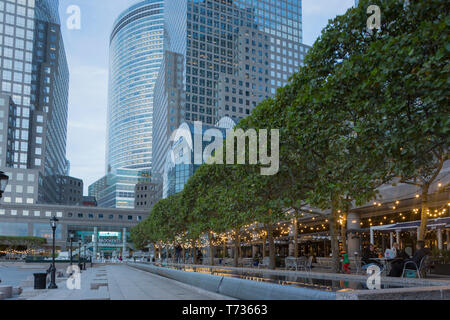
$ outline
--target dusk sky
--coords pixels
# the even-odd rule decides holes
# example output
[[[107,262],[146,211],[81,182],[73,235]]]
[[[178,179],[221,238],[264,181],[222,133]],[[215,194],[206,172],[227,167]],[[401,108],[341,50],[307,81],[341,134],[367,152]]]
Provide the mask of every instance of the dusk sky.
[[[68,128],[67,156],[71,164],[70,175],[84,180],[85,194],[89,185],[100,178],[105,174],[106,115],[107,111],[109,48],[109,38],[113,22],[122,11],[138,1],[130,0],[60,0],[60,11],[64,42],[70,70],[69,116]],[[305,44],[312,45],[328,22],[332,18],[343,13],[354,4],[354,0],[303,0],[303,36]],[[81,30],[67,30],[66,23],[69,16],[66,12],[70,5],[78,5],[81,10]]]

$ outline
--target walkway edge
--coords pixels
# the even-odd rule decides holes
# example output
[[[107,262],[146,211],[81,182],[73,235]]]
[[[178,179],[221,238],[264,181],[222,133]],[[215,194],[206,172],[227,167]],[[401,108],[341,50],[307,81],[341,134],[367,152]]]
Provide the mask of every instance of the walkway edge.
[[[203,289],[207,291],[243,300],[336,300],[336,293],[311,289],[288,286],[242,279],[183,271],[143,264],[135,263],[127,263],[129,266],[146,271],[196,287]]]
[[[172,282],[178,286],[182,287],[186,289],[191,290],[199,294],[202,294],[208,296],[213,300],[238,300],[235,298],[231,297],[221,294],[200,288],[171,278],[164,276],[161,275],[136,264],[136,265],[127,262],[127,266],[130,267],[137,269],[144,272],[149,272],[156,276],[163,278]]]

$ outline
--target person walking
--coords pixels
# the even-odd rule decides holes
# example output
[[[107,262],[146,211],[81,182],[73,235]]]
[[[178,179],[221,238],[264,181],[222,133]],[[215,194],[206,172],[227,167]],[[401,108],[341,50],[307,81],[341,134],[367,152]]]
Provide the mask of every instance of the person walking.
[[[350,273],[350,269],[349,268],[350,262],[348,254],[346,251],[341,251],[341,260],[343,264],[343,268],[345,273]]]

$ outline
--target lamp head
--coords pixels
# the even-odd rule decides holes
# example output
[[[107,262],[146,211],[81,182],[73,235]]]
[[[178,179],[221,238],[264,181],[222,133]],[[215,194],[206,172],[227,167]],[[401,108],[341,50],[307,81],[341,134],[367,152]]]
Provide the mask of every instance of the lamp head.
[[[56,229],[57,222],[59,221],[54,215],[50,220],[50,224],[53,229]]]

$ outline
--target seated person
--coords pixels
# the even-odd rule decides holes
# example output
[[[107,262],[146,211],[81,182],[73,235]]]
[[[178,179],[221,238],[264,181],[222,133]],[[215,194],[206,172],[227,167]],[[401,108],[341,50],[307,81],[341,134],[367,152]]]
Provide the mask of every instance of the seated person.
[[[369,244],[371,245],[363,251],[361,260],[365,265],[361,268],[365,269],[370,265],[374,264],[380,267],[380,268],[384,267],[376,260],[373,260],[379,257],[378,256],[378,255],[373,244]]]
[[[399,261],[402,261],[409,258],[409,256],[405,251],[400,249],[398,243],[394,242],[393,245],[392,249],[390,249],[390,253],[393,254],[387,259],[389,259],[391,263],[395,263]]]
[[[406,263],[410,261],[413,262],[419,267],[421,260],[426,256],[430,254],[430,251],[427,247],[426,249],[423,241],[418,241],[416,247],[416,252],[412,258],[408,258],[398,262],[392,264],[391,270],[388,276],[395,277],[399,277],[402,275],[403,269]],[[408,264],[405,268],[414,270],[414,266],[412,264]]]

